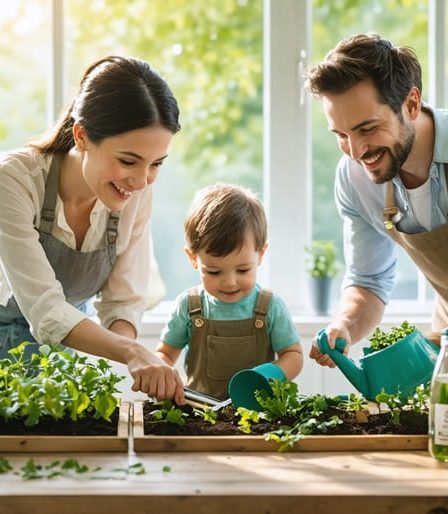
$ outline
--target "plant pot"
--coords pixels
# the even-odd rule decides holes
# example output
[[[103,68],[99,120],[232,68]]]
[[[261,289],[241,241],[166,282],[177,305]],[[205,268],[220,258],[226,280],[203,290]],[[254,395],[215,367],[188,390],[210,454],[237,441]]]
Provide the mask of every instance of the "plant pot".
[[[327,315],[329,311],[330,305],[331,293],[331,289],[333,281],[333,278],[329,277],[324,277],[320,278],[316,277],[309,277],[309,289],[311,300],[311,304],[314,312],[318,315]]]

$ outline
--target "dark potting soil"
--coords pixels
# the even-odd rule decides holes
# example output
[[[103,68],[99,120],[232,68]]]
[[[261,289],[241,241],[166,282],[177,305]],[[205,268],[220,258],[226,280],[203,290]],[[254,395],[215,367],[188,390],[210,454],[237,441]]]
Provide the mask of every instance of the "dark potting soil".
[[[42,417],[37,425],[29,427],[24,424],[24,420],[11,420],[7,421],[0,419],[0,435],[13,435],[28,436],[32,435],[85,436],[116,436],[117,432],[119,413],[118,407],[115,412],[111,416],[111,421],[109,422],[103,419],[96,419],[92,417],[88,417],[77,421],[73,421],[65,418],[57,421],[50,417]]]
[[[349,412],[331,407],[317,418],[320,421],[325,421],[336,415],[342,420],[342,424],[328,428],[324,435],[358,435],[381,434],[411,434],[415,435],[428,433],[428,418],[427,414],[404,409],[400,415],[400,424],[393,424],[390,413],[369,415],[367,423],[359,423],[356,418],[356,412]],[[154,422],[151,413],[161,407],[147,400],[143,406],[144,428],[145,435],[190,435],[194,436],[211,435],[223,436],[230,435],[245,435],[238,428],[238,422],[239,416],[235,416],[235,410],[231,407],[225,407],[218,412],[218,419],[214,425],[194,415],[192,407],[188,405],[180,407],[188,415],[185,426],[181,426],[167,422]],[[282,425],[294,425],[294,419],[281,419],[274,423],[264,421],[252,425],[252,435],[261,435],[276,430]]]

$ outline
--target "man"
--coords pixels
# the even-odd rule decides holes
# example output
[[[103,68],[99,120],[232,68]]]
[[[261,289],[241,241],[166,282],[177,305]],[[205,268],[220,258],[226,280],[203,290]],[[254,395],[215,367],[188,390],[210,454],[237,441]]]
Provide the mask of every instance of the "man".
[[[438,293],[433,319],[433,340],[438,340],[441,329],[448,325],[448,196],[447,192],[448,158],[448,112],[434,109],[421,103],[421,68],[414,51],[405,47],[396,47],[378,35],[357,35],[342,41],[320,63],[310,70],[307,79],[308,91],[321,98],[330,130],[335,133],[340,149],[344,154],[337,167],[335,190],[336,203],[344,222],[344,242],[347,267],[339,312],[326,330],[331,347],[338,336],[345,339],[348,347],[367,335],[380,321],[394,284],[396,271],[396,243],[404,248]],[[330,358],[313,347],[309,355],[323,365],[335,366]]]

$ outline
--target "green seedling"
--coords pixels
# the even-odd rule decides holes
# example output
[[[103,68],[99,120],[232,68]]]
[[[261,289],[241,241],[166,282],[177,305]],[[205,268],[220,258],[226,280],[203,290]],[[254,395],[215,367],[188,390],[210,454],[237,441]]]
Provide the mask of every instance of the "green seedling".
[[[218,411],[214,410],[209,406],[204,406],[204,408],[198,409],[197,408],[193,409],[194,414],[195,416],[200,417],[205,421],[211,424],[215,424],[217,420],[218,416]]]
[[[23,343],[9,352],[9,358],[0,360],[0,418],[6,421],[14,419],[23,419],[26,426],[35,426],[44,415],[56,420],[67,418],[74,421],[90,416],[110,421],[110,417],[118,405],[116,384],[124,378],[112,372],[110,364],[102,358],[95,364],[87,362],[87,357],[68,353],[46,345],[41,345],[39,354],[34,354],[27,363],[24,358],[24,351],[27,343]]]
[[[170,423],[175,424],[181,426],[185,425],[188,414],[181,409],[175,406],[175,404],[170,400],[165,400],[160,403],[160,409],[154,410],[151,414],[152,419],[151,423]]]
[[[380,328],[376,328],[372,335],[368,340],[370,341],[370,347],[371,351],[378,351],[388,347],[392,345],[406,336],[416,331],[416,326],[410,325],[407,321],[403,321],[400,327],[393,327],[387,332],[382,331]]]

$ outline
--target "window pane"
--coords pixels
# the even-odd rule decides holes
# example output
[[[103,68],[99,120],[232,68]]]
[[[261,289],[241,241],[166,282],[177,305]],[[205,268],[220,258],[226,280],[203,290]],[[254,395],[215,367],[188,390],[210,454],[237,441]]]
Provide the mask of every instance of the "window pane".
[[[182,131],[175,136],[171,152],[155,185],[155,200],[152,227],[156,255],[167,290],[166,299],[172,299],[186,287],[196,284],[199,278],[187,261],[183,251],[183,221],[189,204],[195,191],[202,186],[218,181],[236,182],[247,186],[261,193],[262,183],[262,0],[141,0],[108,0],[71,0],[66,2],[66,59],[69,85],[77,85],[82,70],[93,60],[111,53],[138,56],[150,62],[167,80],[180,103]],[[90,23],[99,18],[101,23]]]
[[[427,60],[428,44],[428,2],[424,0],[341,0],[337,2],[329,2],[325,0],[313,0],[313,52],[311,63],[317,63],[341,39],[353,34],[375,32],[399,45],[412,46],[418,55],[423,70],[423,98],[427,94],[428,66]],[[342,224],[336,210],[333,195],[335,167],[341,155],[333,134],[329,133],[320,102],[313,102],[313,237],[317,239],[336,239],[342,255]],[[417,273],[414,265],[403,251],[398,252],[398,281],[393,298],[415,299],[417,295]]]
[[[0,22],[0,67],[2,71],[0,78],[1,101],[0,106],[0,150],[5,151],[15,147],[24,146],[26,140],[43,132],[46,124],[46,82],[48,71],[47,65],[49,61],[50,9],[51,3],[46,0],[30,2],[26,0],[9,0],[2,3]]]

